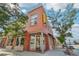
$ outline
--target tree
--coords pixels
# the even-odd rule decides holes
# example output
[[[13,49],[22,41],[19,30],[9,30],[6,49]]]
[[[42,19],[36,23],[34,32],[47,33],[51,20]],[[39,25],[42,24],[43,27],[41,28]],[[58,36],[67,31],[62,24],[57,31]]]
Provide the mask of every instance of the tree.
[[[17,19],[15,18],[18,18],[21,13],[19,6],[17,3],[0,3],[0,28],[3,29],[4,29],[5,25],[6,26],[13,21]],[[12,6],[13,6],[13,7],[12,8]]]
[[[4,32],[2,34],[3,38],[1,44],[2,42],[2,47],[6,47],[6,45],[7,45],[9,40],[8,39],[8,34],[13,30],[9,27],[10,26],[6,27]]]
[[[23,13],[20,9],[19,5],[17,3],[7,4],[3,3],[5,4],[0,4],[0,10],[2,13],[3,14],[0,13],[1,18],[0,19],[0,28],[4,29],[3,30],[3,33],[6,35],[3,35],[7,37],[8,35],[8,33],[12,33],[13,39],[13,49],[16,44],[15,41],[16,43],[16,39],[18,35],[23,35],[24,33],[23,32],[23,28],[27,21],[28,17],[24,14]],[[3,26],[2,27],[2,25],[3,25]],[[5,44],[4,43],[4,45],[5,45]]]
[[[6,6],[7,6],[9,5],[2,3],[4,4],[0,3],[0,28],[2,28],[7,22],[7,21],[11,20],[9,19],[10,15],[10,12]]]
[[[12,31],[14,39],[13,40],[13,47],[11,48],[14,48],[16,44],[16,39],[19,38],[19,43],[21,40],[20,38],[23,37],[24,33],[23,29],[27,21],[28,17],[23,15],[20,16],[22,17],[19,17],[16,21],[12,23],[12,27],[13,33]]]
[[[76,17],[75,18],[76,13],[77,13],[75,8],[73,8],[73,5],[75,4],[68,4],[64,11],[63,12],[60,8],[59,11],[55,12],[52,8],[50,12],[52,15],[48,15],[48,16],[51,20],[52,26],[53,24],[52,28],[56,29],[56,30],[59,34],[58,40],[62,43],[65,43],[66,45],[65,38],[67,37],[71,37],[73,35],[69,32],[71,29],[71,27],[74,23],[74,21]]]
[[[13,40],[12,45],[12,50],[16,45],[16,40],[19,36],[22,37],[23,37],[24,33],[23,29],[27,21],[28,17],[23,15],[20,16],[22,17],[20,17],[15,21],[11,23],[5,27],[4,28],[3,36],[5,36],[5,38],[11,36],[9,35],[8,35],[10,32],[13,38],[12,42]],[[6,46],[6,43],[4,43],[3,46]],[[21,40],[22,39],[19,39],[19,43]],[[8,41],[12,41],[10,40],[8,39]],[[7,40],[6,38],[5,40]]]

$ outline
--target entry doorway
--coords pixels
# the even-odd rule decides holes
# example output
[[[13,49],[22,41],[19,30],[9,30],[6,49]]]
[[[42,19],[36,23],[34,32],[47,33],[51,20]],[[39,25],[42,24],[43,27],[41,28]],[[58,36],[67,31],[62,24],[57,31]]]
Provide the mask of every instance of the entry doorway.
[[[41,52],[41,42],[44,41],[40,39],[43,39],[41,37],[41,33],[31,33],[31,37],[30,46],[30,50],[33,51]]]

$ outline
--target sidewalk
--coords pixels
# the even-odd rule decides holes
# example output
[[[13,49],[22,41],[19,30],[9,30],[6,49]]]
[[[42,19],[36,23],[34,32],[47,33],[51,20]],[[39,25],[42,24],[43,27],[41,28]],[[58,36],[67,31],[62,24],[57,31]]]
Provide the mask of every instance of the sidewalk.
[[[15,55],[11,52],[7,52],[6,49],[0,48],[0,56],[12,56]]]

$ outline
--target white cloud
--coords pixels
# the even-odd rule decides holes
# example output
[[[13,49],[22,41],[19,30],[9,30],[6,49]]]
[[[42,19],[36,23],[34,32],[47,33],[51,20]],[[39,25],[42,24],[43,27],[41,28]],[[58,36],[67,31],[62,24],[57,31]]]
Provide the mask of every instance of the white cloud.
[[[46,8],[49,9],[53,8],[55,11],[60,10],[58,9],[63,9],[61,10],[65,9],[68,3],[48,3],[47,5],[46,3]],[[74,8],[79,8],[79,3],[75,3],[74,6]]]
[[[21,7],[25,7],[26,4],[24,3],[19,3],[20,8]]]
[[[47,6],[46,7],[47,9],[51,9],[52,8],[56,11],[60,9],[63,9],[61,10],[65,9],[66,5],[67,7],[67,3],[51,3],[53,4],[49,3],[45,5]]]
[[[72,27],[71,31],[73,35],[74,38],[77,39],[78,39],[79,35],[79,24],[74,24]]]
[[[66,42],[69,43],[69,38],[71,43],[73,43],[74,40],[79,41],[79,37],[78,39],[79,35],[79,24],[74,24],[72,27],[71,31],[73,38],[69,37],[65,39],[67,39]]]
[[[71,27],[74,28],[79,28],[79,24],[75,24]]]
[[[74,8],[79,8],[79,3],[75,3],[77,4],[74,4]]]

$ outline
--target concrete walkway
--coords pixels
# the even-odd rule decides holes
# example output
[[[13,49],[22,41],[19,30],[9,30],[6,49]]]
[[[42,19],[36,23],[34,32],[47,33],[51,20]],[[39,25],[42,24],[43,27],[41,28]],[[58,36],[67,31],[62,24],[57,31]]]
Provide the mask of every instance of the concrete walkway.
[[[13,56],[15,55],[11,52],[6,51],[6,49],[0,48],[0,56]]]

